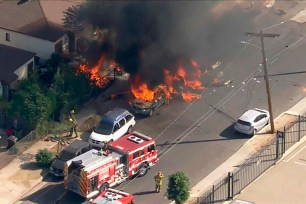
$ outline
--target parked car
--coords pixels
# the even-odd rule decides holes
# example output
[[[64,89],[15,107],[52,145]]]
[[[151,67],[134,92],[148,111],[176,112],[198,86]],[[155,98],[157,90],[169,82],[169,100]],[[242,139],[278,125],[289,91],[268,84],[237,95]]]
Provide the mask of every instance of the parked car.
[[[82,154],[90,150],[91,148],[89,143],[81,140],[76,140],[70,144],[60,152],[60,154],[56,156],[56,158],[51,165],[49,171],[52,174],[57,177],[64,177],[64,165],[66,161],[73,159],[73,158]]]
[[[249,135],[256,135],[258,131],[262,129],[264,127],[269,124],[269,122],[270,116],[268,111],[256,108],[254,109],[246,111],[240,118],[239,118],[234,127],[236,131]]]
[[[120,108],[118,108],[108,112],[104,115],[99,123],[91,134],[89,138],[89,142],[92,147],[97,148],[102,148],[106,142],[111,142],[115,140],[116,140],[127,133],[128,133],[132,132],[132,128],[136,123],[134,115],[127,110]]]
[[[152,116],[153,112],[158,108],[164,104],[168,103],[168,99],[162,89],[158,89],[154,95],[154,99],[152,101],[148,101],[140,99],[135,99],[132,101],[131,102],[131,108],[134,113],[138,115],[147,116]]]

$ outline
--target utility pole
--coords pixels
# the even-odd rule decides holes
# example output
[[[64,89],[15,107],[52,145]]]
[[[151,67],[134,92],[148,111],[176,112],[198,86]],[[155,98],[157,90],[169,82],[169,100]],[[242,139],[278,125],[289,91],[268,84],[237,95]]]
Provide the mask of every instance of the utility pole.
[[[245,35],[250,36],[260,37],[261,41],[261,48],[263,59],[263,60],[264,76],[266,88],[268,103],[270,118],[271,133],[275,133],[274,120],[272,108],[272,102],[271,98],[269,82],[268,75],[267,65],[267,61],[265,53],[264,41],[264,37],[276,38],[280,36],[279,34],[273,34],[263,33],[263,30],[261,30],[260,33],[256,33],[246,32]]]

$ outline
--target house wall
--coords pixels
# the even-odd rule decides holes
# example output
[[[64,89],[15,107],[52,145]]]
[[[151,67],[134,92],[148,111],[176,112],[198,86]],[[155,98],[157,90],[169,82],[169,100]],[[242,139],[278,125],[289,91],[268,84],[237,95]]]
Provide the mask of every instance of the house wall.
[[[35,64],[34,63],[34,56],[32,59],[27,62],[22,66],[19,68],[14,72],[18,77],[19,78],[15,80],[15,81],[10,84],[10,89],[18,89],[18,81],[23,79],[27,79],[28,77],[29,67],[28,67],[31,62],[32,62],[33,66],[32,68],[34,68]]]
[[[67,37],[66,35],[62,37],[62,38],[55,42],[52,42],[34,37],[12,31],[6,30],[7,29],[0,28],[0,44],[2,44],[13,47],[29,51],[36,53],[38,57],[39,57],[43,60],[49,59],[51,55],[51,54],[55,52],[55,44]],[[6,38],[6,34],[7,32],[10,36],[10,38],[8,42]]]

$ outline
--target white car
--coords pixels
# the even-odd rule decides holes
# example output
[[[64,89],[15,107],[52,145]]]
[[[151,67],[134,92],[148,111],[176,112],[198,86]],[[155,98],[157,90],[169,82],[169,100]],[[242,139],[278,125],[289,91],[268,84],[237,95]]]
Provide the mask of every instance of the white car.
[[[104,115],[99,123],[89,137],[89,142],[92,147],[97,148],[102,148],[106,142],[111,142],[121,137],[127,133],[128,133],[132,132],[132,128],[136,123],[134,115],[124,109],[118,108],[108,112]]]
[[[254,109],[246,111],[240,118],[239,118],[234,127],[236,131],[249,135],[256,135],[259,130],[260,130],[264,127],[269,124],[270,116],[268,111],[256,108]]]

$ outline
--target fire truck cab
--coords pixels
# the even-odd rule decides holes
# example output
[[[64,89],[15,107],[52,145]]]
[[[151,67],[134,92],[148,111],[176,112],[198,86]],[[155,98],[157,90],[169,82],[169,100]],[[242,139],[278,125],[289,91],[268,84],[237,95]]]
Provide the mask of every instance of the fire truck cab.
[[[64,172],[65,176],[64,181],[65,188],[86,198],[90,198],[106,190],[107,188],[115,186],[125,181],[129,178],[136,175],[139,176],[144,176],[147,172],[150,166],[154,165],[158,162],[155,140],[143,134],[137,132],[133,132],[128,134],[109,144],[107,150],[103,151],[96,150],[94,149],[87,152],[66,162]]]
[[[110,188],[103,192],[95,198],[93,199],[91,199],[90,204],[135,204],[133,195],[127,193],[122,191],[120,191],[113,189]]]

